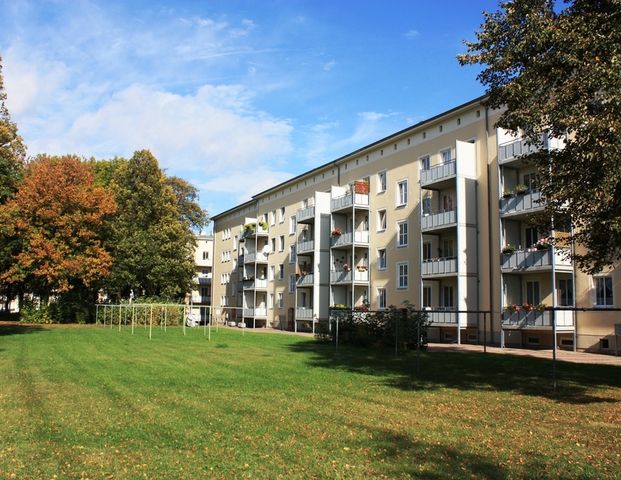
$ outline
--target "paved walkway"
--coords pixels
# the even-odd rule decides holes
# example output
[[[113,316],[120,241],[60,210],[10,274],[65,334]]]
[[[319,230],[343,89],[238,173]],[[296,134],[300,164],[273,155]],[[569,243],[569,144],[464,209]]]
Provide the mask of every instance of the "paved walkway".
[[[621,356],[618,356],[561,350],[557,350],[557,360],[561,361],[577,363],[609,365],[621,366]],[[488,346],[486,352],[497,354],[506,354],[520,356],[525,356],[539,358],[552,359],[553,353],[551,349],[537,350],[509,348],[504,348]],[[462,344],[452,344],[430,343],[428,347],[428,351],[480,352],[484,352],[484,347],[480,345]]]

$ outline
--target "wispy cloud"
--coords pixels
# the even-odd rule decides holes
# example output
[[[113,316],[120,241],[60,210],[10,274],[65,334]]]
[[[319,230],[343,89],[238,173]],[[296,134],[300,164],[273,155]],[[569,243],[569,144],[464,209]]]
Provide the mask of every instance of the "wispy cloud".
[[[414,29],[411,29],[404,33],[403,32],[403,36],[408,39],[412,39],[416,38],[420,36],[420,32],[419,31]]]

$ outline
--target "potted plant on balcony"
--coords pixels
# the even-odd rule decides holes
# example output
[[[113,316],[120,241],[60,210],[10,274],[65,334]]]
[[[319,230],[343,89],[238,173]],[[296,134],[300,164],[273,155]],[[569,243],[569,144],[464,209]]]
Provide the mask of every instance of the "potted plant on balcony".
[[[511,304],[506,307],[506,310],[511,314],[516,313],[514,312],[519,312],[521,306],[516,304]]]
[[[263,230],[267,230],[268,228],[268,223],[265,221],[262,221],[258,222],[258,224]]]
[[[540,239],[535,243],[535,248],[538,250],[548,250],[551,246],[551,240],[549,237],[545,237]]]
[[[507,245],[503,247],[501,251],[503,254],[510,255],[514,253],[516,249],[515,248],[513,245],[509,244],[507,244]]]
[[[256,229],[256,224],[254,223],[249,223],[244,225],[244,234],[246,234],[246,235],[254,233]]]
[[[547,306],[543,303],[539,303],[533,307],[534,310],[543,312],[544,311],[546,310]]]
[[[517,195],[521,195],[525,194],[528,190],[528,188],[526,185],[522,184],[518,184],[515,188],[515,194]]]
[[[349,272],[350,270],[350,268],[348,264],[346,263],[344,263],[342,268],[344,272]]]
[[[510,198],[514,195],[514,191],[512,190],[505,190],[502,195],[503,198]]]
[[[342,231],[340,228],[336,227],[331,232],[331,236],[334,237],[338,237],[342,235]]]
[[[527,303],[525,303],[521,306],[521,310],[527,312],[533,311],[535,307],[531,304]]]
[[[358,265],[357,267],[357,271],[359,272],[363,272],[367,271],[367,266],[365,265]]]

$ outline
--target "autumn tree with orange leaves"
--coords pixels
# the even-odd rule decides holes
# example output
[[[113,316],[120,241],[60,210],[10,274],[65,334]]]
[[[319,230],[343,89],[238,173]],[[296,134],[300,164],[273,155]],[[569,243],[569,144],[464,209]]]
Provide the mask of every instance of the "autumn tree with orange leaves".
[[[0,235],[22,239],[20,249],[12,258],[9,267],[0,273],[0,281],[10,284],[19,284],[27,291],[41,298],[44,303],[53,295],[61,295],[71,291],[89,289],[93,291],[102,278],[109,274],[112,258],[103,246],[101,236],[106,220],[116,212],[116,205],[112,195],[103,188],[94,184],[92,168],[78,157],[69,155],[58,157],[42,155],[37,157],[26,166],[24,178],[15,195],[0,207]]]

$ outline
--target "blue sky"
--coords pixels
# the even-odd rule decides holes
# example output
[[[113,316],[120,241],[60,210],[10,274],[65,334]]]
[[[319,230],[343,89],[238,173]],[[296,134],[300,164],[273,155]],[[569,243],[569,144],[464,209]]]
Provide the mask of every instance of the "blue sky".
[[[497,1],[356,1],[288,0],[234,1],[90,1],[0,0],[0,46],[9,108],[32,155],[74,153],[88,157],[131,156],[135,149],[149,148],[168,172],[190,180],[200,191],[201,205],[214,215],[272,185],[352,151],[393,132],[483,94],[483,89],[476,79],[477,68],[459,66],[455,55],[464,51],[463,40],[472,39],[482,20],[482,11],[496,11]]]

